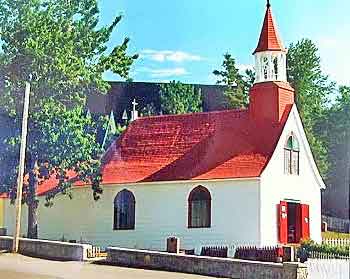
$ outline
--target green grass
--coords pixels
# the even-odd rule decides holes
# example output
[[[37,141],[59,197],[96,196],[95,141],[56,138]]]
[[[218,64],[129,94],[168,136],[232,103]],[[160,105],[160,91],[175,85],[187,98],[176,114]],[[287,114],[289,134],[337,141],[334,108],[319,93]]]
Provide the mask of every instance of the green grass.
[[[322,238],[325,239],[350,239],[350,233],[342,233],[336,232],[329,231],[325,232],[322,232]]]

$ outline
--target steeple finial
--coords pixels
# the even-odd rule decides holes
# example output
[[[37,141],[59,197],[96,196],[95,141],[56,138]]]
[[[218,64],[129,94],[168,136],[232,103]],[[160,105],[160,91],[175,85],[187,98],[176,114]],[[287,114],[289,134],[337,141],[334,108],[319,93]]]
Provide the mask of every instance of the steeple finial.
[[[267,0],[267,5],[266,5],[268,9],[271,5],[270,2],[271,1]]]

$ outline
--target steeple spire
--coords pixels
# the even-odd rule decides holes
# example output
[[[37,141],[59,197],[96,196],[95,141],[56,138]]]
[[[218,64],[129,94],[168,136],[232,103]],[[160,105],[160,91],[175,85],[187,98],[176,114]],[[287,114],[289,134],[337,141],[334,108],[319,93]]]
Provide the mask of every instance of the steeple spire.
[[[264,20],[259,40],[257,47],[253,53],[255,57],[255,62],[256,76],[255,83],[270,81],[287,81],[286,72],[286,50],[283,45],[278,35],[278,34],[275,22],[273,18],[270,2],[271,1],[267,0],[266,9]]]
[[[270,2],[269,0],[267,1],[265,17],[259,40],[258,45],[253,54],[257,52],[265,51],[269,50],[274,51],[285,51],[285,49],[280,39],[278,34],[276,25],[273,17]]]

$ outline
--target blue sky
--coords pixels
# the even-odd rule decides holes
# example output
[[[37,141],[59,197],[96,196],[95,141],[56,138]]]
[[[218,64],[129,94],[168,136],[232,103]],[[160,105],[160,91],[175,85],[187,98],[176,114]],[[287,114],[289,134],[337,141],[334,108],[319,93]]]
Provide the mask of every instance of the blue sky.
[[[253,64],[252,52],[256,46],[260,32],[265,11],[266,1],[261,0],[124,0],[99,0],[101,13],[101,24],[109,24],[116,15],[123,14],[124,18],[119,24],[113,34],[110,42],[110,46],[121,43],[125,36],[131,37],[129,53],[137,53],[141,56],[132,68],[131,77],[136,81],[166,81],[175,79],[184,82],[193,83],[214,84],[217,79],[210,73],[220,67],[224,53],[229,52],[234,56],[241,69],[245,69]],[[348,12],[350,8],[350,0],[271,0],[272,9],[282,40],[286,46],[303,38],[311,38],[319,48],[322,61],[323,70],[334,80],[341,84],[350,84],[350,72],[346,66],[350,65],[350,22]],[[106,73],[105,78],[109,80],[120,80],[111,73]]]

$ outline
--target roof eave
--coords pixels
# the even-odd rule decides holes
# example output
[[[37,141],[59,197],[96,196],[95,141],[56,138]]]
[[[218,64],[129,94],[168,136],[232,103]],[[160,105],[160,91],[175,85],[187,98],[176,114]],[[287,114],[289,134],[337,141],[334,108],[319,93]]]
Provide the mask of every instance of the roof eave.
[[[126,186],[145,185],[143,186],[152,185],[173,184],[187,184],[191,183],[193,184],[206,182],[210,182],[237,181],[260,181],[261,177],[259,176],[257,177],[252,177],[230,178],[225,178],[203,179],[183,180],[163,181],[137,182],[133,182],[111,183],[102,183],[101,186],[103,187],[108,186],[106,187],[115,186]],[[72,189],[78,189],[91,188],[91,184],[87,184],[85,185],[73,186]],[[39,196],[44,196],[49,192],[45,192],[38,195]]]

